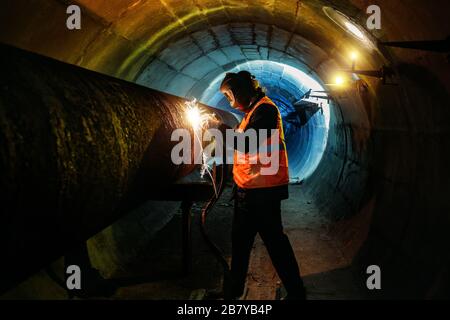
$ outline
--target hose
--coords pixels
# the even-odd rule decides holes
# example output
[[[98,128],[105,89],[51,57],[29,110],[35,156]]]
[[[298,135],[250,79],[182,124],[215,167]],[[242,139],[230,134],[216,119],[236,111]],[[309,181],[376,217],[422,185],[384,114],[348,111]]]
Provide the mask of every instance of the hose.
[[[222,267],[223,268],[224,276],[223,294],[225,299],[230,298],[231,296],[230,286],[231,282],[231,272],[228,263],[219,247],[210,239],[206,231],[206,227],[205,226],[209,211],[216,203],[220,197],[224,189],[226,183],[227,173],[227,166],[225,160],[226,154],[227,153],[223,152],[224,157],[222,165],[216,166],[216,172],[220,172],[219,177],[219,182],[216,188],[217,192],[209,200],[201,210],[201,217],[200,230],[203,238],[206,243],[214,256]],[[225,145],[224,150],[225,152]]]

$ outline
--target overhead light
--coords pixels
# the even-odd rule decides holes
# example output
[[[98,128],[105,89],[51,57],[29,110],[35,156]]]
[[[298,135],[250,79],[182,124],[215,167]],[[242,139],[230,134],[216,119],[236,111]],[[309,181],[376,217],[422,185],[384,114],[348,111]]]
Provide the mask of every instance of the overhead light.
[[[187,119],[193,128],[194,130],[198,130],[201,126],[202,122],[202,116],[201,112],[198,107],[190,107],[185,110]]]
[[[358,53],[356,51],[352,51],[350,54],[350,56],[352,64],[352,70],[355,70],[356,66],[356,61],[358,57]]]
[[[331,79],[331,83],[325,84],[326,86],[339,88],[343,88],[347,81],[346,76],[345,76],[341,73],[337,73],[334,78]]]
[[[343,85],[344,81],[344,78],[342,76],[338,75],[338,77],[337,75],[335,79],[335,83],[338,87],[339,86]]]
[[[355,25],[350,22],[346,21],[344,21],[344,24],[348,31],[361,40],[364,40],[365,38],[365,36],[361,30]]]
[[[344,30],[362,43],[371,48],[376,48],[372,41],[370,34],[366,30],[351,19],[347,16],[341,12],[331,7],[325,6],[323,10],[327,17]]]
[[[355,51],[354,51],[350,53],[350,57],[352,61],[356,61],[358,57],[358,53]]]

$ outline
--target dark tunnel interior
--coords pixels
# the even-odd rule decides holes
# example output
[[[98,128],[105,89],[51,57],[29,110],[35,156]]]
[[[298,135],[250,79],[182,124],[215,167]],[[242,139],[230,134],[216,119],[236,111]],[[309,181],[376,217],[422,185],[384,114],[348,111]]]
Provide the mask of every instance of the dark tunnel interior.
[[[109,169],[85,170],[91,163],[66,154],[72,174],[66,178],[89,183],[89,174],[99,177],[91,183],[110,187],[90,196],[78,209],[87,211],[80,220],[95,219],[97,209],[119,205],[128,178],[135,169],[137,155],[154,152],[144,140],[158,139],[158,129],[177,123],[180,111],[162,105],[176,105],[174,96],[197,100],[208,106],[233,113],[238,121],[241,115],[233,110],[218,89],[226,72],[247,70],[254,74],[282,114],[288,151],[291,185],[290,199],[284,202],[286,231],[291,238],[307,287],[316,299],[402,299],[409,298],[430,299],[450,297],[450,200],[450,115],[449,92],[450,85],[448,1],[328,0],[262,0],[246,1],[224,0],[78,0],[73,2],[82,8],[82,26],[80,30],[67,30],[66,25],[68,2],[57,0],[15,0],[0,3],[0,42],[5,44],[128,82],[104,87],[102,77],[89,84],[81,74],[71,77],[74,90],[56,87],[62,73],[54,75],[55,91],[43,104],[63,96],[70,102],[70,95],[89,87],[91,105],[123,98],[130,92],[136,106],[146,104],[146,98],[156,101],[159,114],[137,113],[136,119],[121,120],[128,108],[92,115],[84,114],[88,122],[81,130],[96,130],[89,117],[95,117],[109,129],[101,133],[111,137],[104,140],[97,134],[84,150],[94,150],[93,144],[104,145],[98,161],[100,169],[109,161],[108,154],[121,154]],[[193,261],[191,276],[171,281],[170,270],[178,268],[179,252],[172,248],[180,242],[180,201],[160,201],[147,197],[120,219],[102,220],[102,230],[89,230],[88,250],[91,261],[105,278],[132,279],[119,290],[118,299],[164,299],[187,298],[197,289],[216,286],[221,280],[221,271],[193,228]],[[43,267],[29,274],[5,292],[0,298],[67,299],[67,293],[59,287]],[[228,258],[230,252],[229,231],[232,212],[228,199],[230,191],[228,187],[210,215],[209,230]],[[251,298],[260,300],[277,289],[265,277],[274,273],[261,243],[257,241],[251,267],[253,278]],[[447,51],[400,48],[380,44],[386,42],[446,40]],[[379,265],[382,271],[383,290],[368,291],[365,287],[368,265]],[[373,3],[382,9],[382,29],[368,31],[366,8]],[[145,177],[163,185],[172,179],[172,171],[158,168],[165,160],[156,156],[151,170],[160,170],[157,175]],[[9,144],[2,148],[2,170],[12,170],[19,157]],[[0,110],[1,139],[8,140],[13,134],[7,120],[10,115]],[[57,136],[63,140],[68,138],[71,114],[67,113],[65,127],[59,122]],[[60,254],[47,262],[55,272],[62,274],[62,259]],[[3,74],[1,108],[7,105],[7,75]],[[29,71],[29,81],[39,82],[39,77]],[[88,101],[81,98],[72,103],[73,108]],[[201,206],[194,203],[194,223]],[[356,70],[377,71],[375,77]],[[149,263],[155,276],[146,274]],[[6,212],[1,214],[3,222],[10,218]],[[52,74],[48,73],[46,82],[50,87]],[[24,68],[19,75],[25,79],[28,75]],[[119,140],[121,145],[109,144],[111,140]],[[136,129],[125,133],[124,126]],[[101,199],[113,202],[101,205]],[[155,90],[148,94],[143,87]]]

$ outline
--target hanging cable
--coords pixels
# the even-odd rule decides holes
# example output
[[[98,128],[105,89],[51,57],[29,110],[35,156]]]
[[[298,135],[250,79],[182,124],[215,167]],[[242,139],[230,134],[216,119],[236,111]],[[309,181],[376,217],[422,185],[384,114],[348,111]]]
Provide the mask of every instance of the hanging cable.
[[[227,179],[227,166],[225,161],[226,153],[225,146],[223,146],[223,164],[216,167],[216,173],[219,177],[219,182],[216,187],[216,192],[204,206],[201,211],[201,219],[200,228],[202,236],[204,240],[215,257],[222,267],[224,274],[224,291],[223,293],[225,298],[230,298],[229,285],[231,282],[231,277],[230,268],[227,261],[223,255],[223,253],[220,249],[209,237],[206,230],[206,222],[210,209],[213,208],[216,203],[220,197],[224,189]],[[225,130],[221,130],[223,134]]]

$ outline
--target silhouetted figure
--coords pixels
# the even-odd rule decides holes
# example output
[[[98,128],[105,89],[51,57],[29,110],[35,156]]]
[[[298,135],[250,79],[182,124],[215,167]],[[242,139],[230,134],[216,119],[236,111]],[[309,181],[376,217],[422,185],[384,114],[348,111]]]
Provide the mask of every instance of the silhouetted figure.
[[[241,134],[250,129],[255,129],[258,136],[258,146],[265,145],[266,149],[271,145],[269,140],[260,141],[259,130],[268,130],[267,136],[271,139],[278,138],[271,135],[270,129],[277,129],[279,134],[278,141],[274,142],[278,147],[270,152],[279,152],[279,166],[274,174],[264,175],[259,152],[251,149],[248,145],[244,145],[244,150],[236,150],[233,168],[233,177],[237,186],[235,194],[235,209],[233,221],[232,242],[231,283],[227,297],[235,298],[241,296],[244,292],[251,251],[255,236],[259,233],[268,251],[273,264],[288,293],[287,299],[305,299],[305,291],[295,256],[288,238],[283,231],[281,216],[281,200],[288,199],[288,186],[289,180],[287,154],[280,112],[275,104],[266,96],[253,76],[244,70],[238,73],[228,73],[221,85],[221,90],[230,102],[231,106],[245,113],[244,118],[236,131]],[[244,154],[244,163],[237,163],[237,152]],[[257,164],[253,164],[248,160],[252,157],[258,159]],[[229,288],[225,286],[224,290]]]

